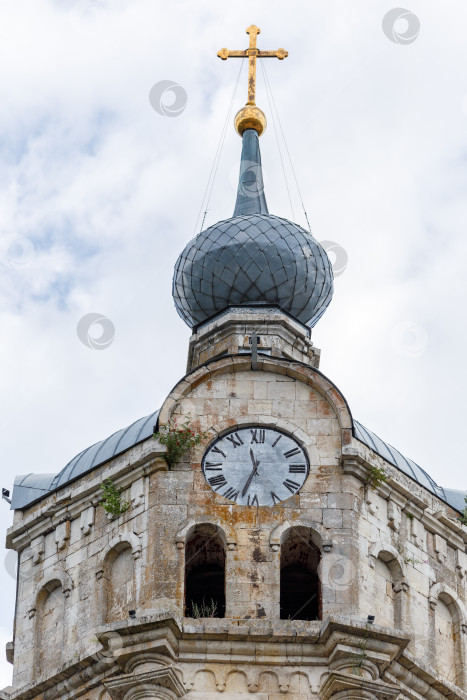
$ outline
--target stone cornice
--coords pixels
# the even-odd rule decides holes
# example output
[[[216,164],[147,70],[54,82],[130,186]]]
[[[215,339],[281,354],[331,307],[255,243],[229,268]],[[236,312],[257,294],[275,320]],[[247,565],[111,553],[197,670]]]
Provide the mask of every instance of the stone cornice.
[[[388,475],[388,480],[376,487],[376,491],[385,500],[391,499],[398,503],[406,513],[412,515],[421,521],[429,532],[442,536],[454,547],[464,551],[467,540],[467,528],[454,518],[448,517],[447,510],[454,512],[449,506],[419,485],[413,480],[403,474],[395,467],[378,456],[367,457],[371,454],[368,450],[363,454],[356,440],[352,440],[351,444],[343,448],[342,463],[344,473],[353,476],[366,485],[372,468],[383,465]],[[429,507],[435,504],[435,508]]]
[[[156,690],[163,689],[168,692],[167,697],[179,698],[185,696],[185,689],[177,674],[172,667],[166,667],[138,674],[124,675],[104,682],[104,685],[112,700],[125,700],[131,697],[137,700],[151,697],[146,693],[152,689]],[[152,697],[166,697],[165,691],[162,695],[156,694]],[[135,695],[128,695],[131,689],[135,689]],[[141,694],[137,692],[138,687],[142,689]]]
[[[410,700],[426,697],[430,700],[467,700],[467,694],[456,686],[435,675],[407,651],[410,635],[399,630],[392,630],[339,615],[329,617],[322,623],[309,623],[290,625],[289,621],[243,620],[226,619],[194,621],[201,624],[189,624],[171,612],[167,612],[99,627],[95,634],[103,646],[103,651],[80,658],[56,675],[7,695],[8,700],[29,700],[39,696],[45,700],[67,700],[75,697],[77,689],[96,687],[96,679],[104,680],[112,697],[119,699],[119,689],[126,688],[128,679],[136,672],[137,665],[152,657],[168,668],[176,665],[209,663],[211,668],[225,669],[225,664],[280,668],[283,676],[290,667],[328,666],[329,672],[322,682],[323,698],[330,697],[331,690],[361,688],[388,700],[395,699],[394,688],[404,684],[404,691]],[[163,674],[169,684],[176,683],[173,692],[180,693],[182,688],[177,675]],[[147,681],[157,685],[157,673]]]
[[[365,678],[359,678],[356,674],[354,675],[332,671],[327,677],[320,689],[320,697],[323,700],[329,700],[334,697],[357,697],[351,693],[357,690],[366,692],[368,695],[357,695],[359,697],[378,698],[378,700],[395,700],[400,694],[400,689],[396,686]]]
[[[105,479],[110,478],[119,489],[126,489],[135,481],[156,471],[167,471],[167,465],[162,456],[167,449],[152,438],[135,446],[123,454],[85,474],[71,484],[66,484],[60,489],[43,498],[39,507],[36,505],[24,510],[22,519],[18,519],[7,531],[6,544],[7,548],[21,551],[37,537],[52,531],[62,522],[76,518],[86,509],[99,503],[102,497],[100,486]]]
[[[395,679],[400,686],[406,697],[412,700],[420,700],[420,698],[428,698],[428,700],[461,700],[467,700],[467,693],[457,686],[450,682],[439,677],[409,653],[405,653],[398,662],[397,661],[386,675],[390,679]]]

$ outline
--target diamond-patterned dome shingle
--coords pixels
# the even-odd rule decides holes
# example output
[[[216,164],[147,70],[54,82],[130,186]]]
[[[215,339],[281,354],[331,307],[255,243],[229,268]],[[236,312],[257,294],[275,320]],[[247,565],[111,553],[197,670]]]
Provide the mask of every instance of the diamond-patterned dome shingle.
[[[324,312],[331,300],[333,289],[333,275],[330,262],[324,250],[309,232],[298,225],[280,217],[268,214],[255,213],[237,216],[218,223],[203,231],[188,244],[176,263],[173,281],[173,295],[177,311],[189,326],[194,327],[208,320],[231,306],[266,305],[277,305],[304,325],[313,326]]]

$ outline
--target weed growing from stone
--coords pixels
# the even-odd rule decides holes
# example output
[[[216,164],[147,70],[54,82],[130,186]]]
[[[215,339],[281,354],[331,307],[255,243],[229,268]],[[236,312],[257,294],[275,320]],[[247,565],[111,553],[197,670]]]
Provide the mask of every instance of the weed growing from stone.
[[[192,601],[191,606],[191,617],[197,619],[209,617],[217,617],[217,604],[212,598],[210,603],[205,603],[204,598],[201,606]]]
[[[106,512],[114,516],[119,516],[126,512],[130,506],[130,503],[122,500],[121,491],[116,488],[111,479],[107,479],[100,485],[103,492],[103,496],[101,504]]]
[[[463,511],[459,519],[462,524],[467,526],[467,495],[464,499],[466,506]]]
[[[367,483],[371,488],[375,489],[383,483],[387,482],[388,475],[385,469],[377,467],[372,467],[369,472],[367,479]]]
[[[167,451],[163,456],[166,462],[170,468],[177,464],[187,452],[195,446],[209,439],[209,435],[204,432],[198,432],[192,429],[189,418],[179,427],[175,419],[170,419],[167,424],[161,425],[158,432],[154,434],[154,438],[159,440],[159,442],[167,447]]]

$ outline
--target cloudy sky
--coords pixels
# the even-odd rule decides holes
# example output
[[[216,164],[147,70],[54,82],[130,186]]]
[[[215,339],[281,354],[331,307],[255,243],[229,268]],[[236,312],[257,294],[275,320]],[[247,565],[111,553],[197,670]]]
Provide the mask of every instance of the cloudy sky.
[[[463,453],[466,325],[467,197],[467,7],[464,1],[411,0],[398,20],[388,0],[310,2],[182,0],[170,3],[152,0],[1,0],[0,11],[1,168],[0,173],[0,454],[1,486],[11,488],[15,474],[59,471],[75,453],[156,409],[185,370],[189,331],[174,309],[171,294],[172,269],[180,251],[199,228],[198,216],[240,68],[240,60],[220,61],[215,54],[220,47],[246,48],[245,28],[253,22],[261,26],[260,48],[289,50],[286,61],[268,60],[266,69],[312,229],[317,240],[332,242],[337,277],[333,302],[313,332],[313,340],[322,351],[321,369],[342,389],[356,418],[425,468],[439,484],[467,490]],[[261,144],[269,211],[306,223],[289,165],[285,168],[294,210],[290,205],[271,118]],[[204,225],[232,215],[241,142],[229,122]],[[3,594],[0,621],[0,646],[10,640],[14,599],[14,559],[8,554],[0,573]],[[244,65],[233,110],[240,108],[246,99],[246,69]],[[270,118],[271,111],[260,71],[257,101]],[[178,86],[177,93],[166,91],[153,109],[148,94],[161,93],[166,81]],[[10,669],[0,649],[0,686],[10,683]],[[6,503],[2,503],[0,521],[3,533],[12,520]],[[108,320],[90,325],[97,315]]]

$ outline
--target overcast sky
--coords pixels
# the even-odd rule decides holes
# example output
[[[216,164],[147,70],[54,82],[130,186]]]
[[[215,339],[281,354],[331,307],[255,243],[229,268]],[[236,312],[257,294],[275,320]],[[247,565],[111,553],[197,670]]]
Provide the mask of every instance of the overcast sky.
[[[189,330],[176,313],[171,296],[171,277],[176,258],[193,234],[240,66],[237,58],[224,62],[215,56],[219,48],[243,49],[248,43],[245,28],[253,22],[260,26],[259,48],[289,50],[286,61],[267,60],[266,67],[313,233],[318,240],[335,243],[336,280],[334,299],[311,336],[322,352],[321,370],[344,392],[355,418],[420,464],[441,485],[467,490],[464,464],[467,222],[467,6],[464,1],[409,0],[405,19],[382,18],[394,7],[389,1],[371,0],[312,2],[181,0],[169,3],[155,0],[2,0],[0,4],[0,149],[0,388],[0,486],[11,488],[15,474],[59,471],[77,452],[156,409],[185,371]],[[269,130],[260,138],[269,211],[306,224],[292,176],[287,168],[294,214],[290,206],[263,79],[259,71],[257,101],[269,117]],[[205,226],[232,215],[241,142],[229,121]],[[1,574],[0,645],[11,639],[14,602],[14,560],[8,555]],[[109,319],[100,348],[95,348],[102,326],[92,325],[87,346],[77,335],[78,322],[90,313]],[[151,105],[148,93],[162,90],[161,81],[177,84],[179,113],[167,115],[175,94],[166,91],[158,113]],[[244,65],[233,111],[246,101],[246,69]],[[10,670],[0,649],[0,688],[10,682]],[[12,521],[5,502],[0,510],[2,532]]]

